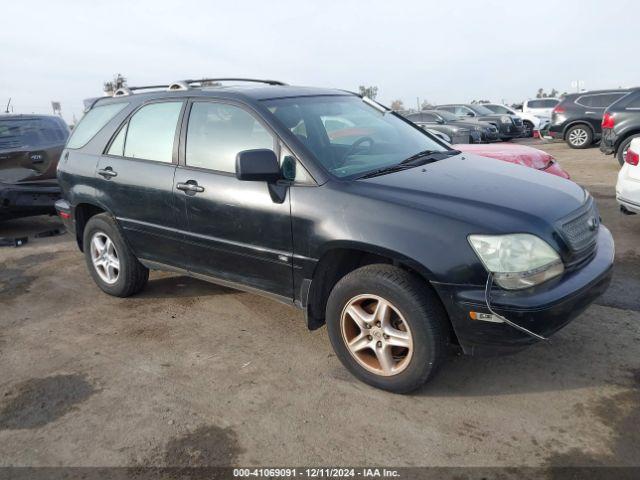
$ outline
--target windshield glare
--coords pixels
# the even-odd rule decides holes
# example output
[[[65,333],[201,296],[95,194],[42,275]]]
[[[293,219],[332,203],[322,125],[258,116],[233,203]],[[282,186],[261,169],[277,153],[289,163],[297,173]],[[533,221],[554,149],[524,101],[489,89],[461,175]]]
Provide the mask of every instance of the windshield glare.
[[[443,111],[440,110],[436,113],[440,116],[446,121],[456,121],[460,120],[459,117],[452,113],[442,110]]]
[[[479,105],[473,105],[471,108],[477,113],[481,115],[490,115],[494,113],[494,112],[483,106]]]
[[[332,174],[341,178],[355,176],[379,169],[395,165],[415,154],[426,150],[443,151],[448,150],[424,133],[389,112],[385,113],[371,106],[354,96],[319,96],[315,97],[299,97],[265,101],[270,111],[312,152],[320,163]]]

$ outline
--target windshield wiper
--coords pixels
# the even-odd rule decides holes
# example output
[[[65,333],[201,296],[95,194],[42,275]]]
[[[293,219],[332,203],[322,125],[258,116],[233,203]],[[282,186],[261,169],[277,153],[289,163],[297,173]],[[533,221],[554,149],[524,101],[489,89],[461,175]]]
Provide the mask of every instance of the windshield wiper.
[[[423,165],[432,161],[440,160],[442,158],[436,158],[441,155],[446,157],[460,154],[462,152],[458,150],[446,150],[442,151],[436,150],[424,150],[413,155],[403,160],[397,164],[381,168],[367,173],[356,179],[369,178],[377,176]]]

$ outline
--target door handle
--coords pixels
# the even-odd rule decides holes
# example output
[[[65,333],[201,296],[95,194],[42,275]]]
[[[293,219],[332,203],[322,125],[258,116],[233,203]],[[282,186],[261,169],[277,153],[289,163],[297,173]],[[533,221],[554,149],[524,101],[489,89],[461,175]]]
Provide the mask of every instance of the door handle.
[[[116,172],[111,168],[113,167],[105,167],[107,168],[98,170],[98,174],[102,176],[106,179],[111,178],[117,176],[117,172]]]
[[[176,186],[177,189],[186,192],[191,192],[195,193],[204,192],[204,187],[200,186],[194,180],[190,180],[185,183],[178,183]]]

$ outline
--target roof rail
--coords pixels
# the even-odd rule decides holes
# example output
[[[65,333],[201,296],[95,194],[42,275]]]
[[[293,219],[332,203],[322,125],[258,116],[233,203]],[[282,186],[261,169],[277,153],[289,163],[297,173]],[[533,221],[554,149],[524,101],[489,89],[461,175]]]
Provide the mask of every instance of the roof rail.
[[[261,83],[271,85],[283,86],[288,85],[282,81],[263,79],[238,78],[205,78],[201,79],[193,79],[176,81],[170,84],[156,85],[124,87],[119,88],[112,94],[115,97],[131,95],[138,90],[163,89],[170,91],[177,91],[188,90],[195,86],[203,86],[202,83],[227,82],[231,81],[242,82]]]

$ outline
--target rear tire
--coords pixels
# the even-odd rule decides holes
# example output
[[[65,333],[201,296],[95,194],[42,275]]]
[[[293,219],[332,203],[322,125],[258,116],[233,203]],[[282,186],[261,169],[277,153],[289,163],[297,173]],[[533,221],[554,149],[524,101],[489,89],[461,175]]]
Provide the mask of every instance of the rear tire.
[[[104,292],[117,297],[127,297],[140,291],[148,281],[149,270],[138,261],[122,237],[119,230],[110,214],[103,213],[91,217],[85,227],[83,234],[83,247],[86,263],[93,280]]]
[[[362,267],[349,273],[334,286],[327,303],[326,315],[329,338],[338,358],[353,375],[369,385],[396,393],[407,393],[420,387],[431,379],[445,359],[448,333],[447,325],[448,319],[440,300],[424,281],[413,274],[391,265],[375,264]]]
[[[586,125],[582,124],[572,126],[565,134],[566,142],[571,148],[576,149],[582,149],[589,148],[593,142],[593,133],[590,127]]]
[[[625,161],[626,153],[633,139],[640,137],[640,134],[632,135],[623,141],[618,148],[616,155],[619,162],[620,166],[624,165]]]

